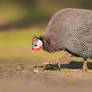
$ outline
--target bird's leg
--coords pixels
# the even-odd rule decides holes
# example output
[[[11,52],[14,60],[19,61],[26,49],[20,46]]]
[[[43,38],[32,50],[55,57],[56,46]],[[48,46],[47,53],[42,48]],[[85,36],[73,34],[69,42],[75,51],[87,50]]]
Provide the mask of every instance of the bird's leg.
[[[61,67],[61,63],[60,62],[69,58],[70,56],[70,54],[68,52],[67,55],[63,57],[59,58],[54,61],[49,62],[45,62],[45,63],[41,65],[45,66],[44,70],[45,69],[49,66],[49,67],[52,66],[57,66],[57,67],[59,71]]]
[[[61,64],[60,62],[64,60],[70,59],[68,58],[71,56],[68,52],[67,55],[56,60],[57,62],[58,69],[60,70]]]
[[[84,59],[83,68],[83,70],[87,70],[88,69],[87,66],[87,61],[88,60]]]
[[[57,65],[59,72],[60,70],[60,66],[61,68],[60,64],[61,65],[59,61],[57,64]]]

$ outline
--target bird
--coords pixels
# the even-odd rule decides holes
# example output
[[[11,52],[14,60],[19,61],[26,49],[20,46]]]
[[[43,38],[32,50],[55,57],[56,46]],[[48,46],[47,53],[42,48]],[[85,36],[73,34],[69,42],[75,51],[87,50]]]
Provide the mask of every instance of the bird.
[[[88,59],[92,59],[92,10],[84,9],[68,8],[64,8],[66,9],[62,9],[55,13],[51,18],[48,24],[46,29],[40,37],[34,36],[32,40],[32,51],[34,51],[42,49],[46,51],[51,53],[64,50],[65,51],[72,55],[73,56],[79,57],[83,58],[84,63],[83,64],[83,70],[87,70],[88,69],[87,66],[87,61]]]

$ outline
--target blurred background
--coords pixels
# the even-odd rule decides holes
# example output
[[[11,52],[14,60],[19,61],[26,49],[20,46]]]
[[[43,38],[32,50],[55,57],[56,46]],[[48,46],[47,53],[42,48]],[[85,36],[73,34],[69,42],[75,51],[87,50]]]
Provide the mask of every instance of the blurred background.
[[[40,51],[38,51],[32,54],[31,51],[31,42],[32,38],[34,35],[38,35],[38,36],[44,32],[51,17],[54,14],[61,9],[66,8],[79,8],[92,9],[92,0],[0,0],[0,64],[8,65],[13,64],[28,64],[37,65],[50,60],[53,60],[60,57],[65,55],[65,52],[49,53],[46,52],[42,50]]]

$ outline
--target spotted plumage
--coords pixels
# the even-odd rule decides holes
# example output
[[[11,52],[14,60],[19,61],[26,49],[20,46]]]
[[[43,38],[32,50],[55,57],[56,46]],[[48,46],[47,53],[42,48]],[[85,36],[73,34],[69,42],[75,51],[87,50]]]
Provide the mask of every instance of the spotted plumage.
[[[67,8],[69,9],[65,9],[61,10],[54,15],[49,22],[46,30],[39,38],[43,43],[43,49],[49,52],[54,52],[64,50],[72,54],[73,55],[78,56],[84,58],[84,62],[85,61],[89,58],[90,59],[92,59],[92,12],[91,10],[83,9],[77,9]]]

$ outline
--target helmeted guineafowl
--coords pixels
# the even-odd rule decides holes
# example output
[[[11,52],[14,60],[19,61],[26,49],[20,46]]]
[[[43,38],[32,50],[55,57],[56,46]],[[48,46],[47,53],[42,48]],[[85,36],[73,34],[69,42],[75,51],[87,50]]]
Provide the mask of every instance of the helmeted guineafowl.
[[[54,52],[64,50],[72,54],[73,55],[81,57],[84,59],[84,63],[83,68],[86,69],[87,69],[87,61],[85,60],[89,59],[87,58],[92,59],[92,12],[91,10],[81,9],[76,9],[69,8],[61,10],[58,12],[53,16],[52,16],[51,20],[50,20],[46,30],[40,37],[35,37],[33,38],[33,42],[32,49],[34,50],[38,50],[42,48],[47,51],[50,52]]]

